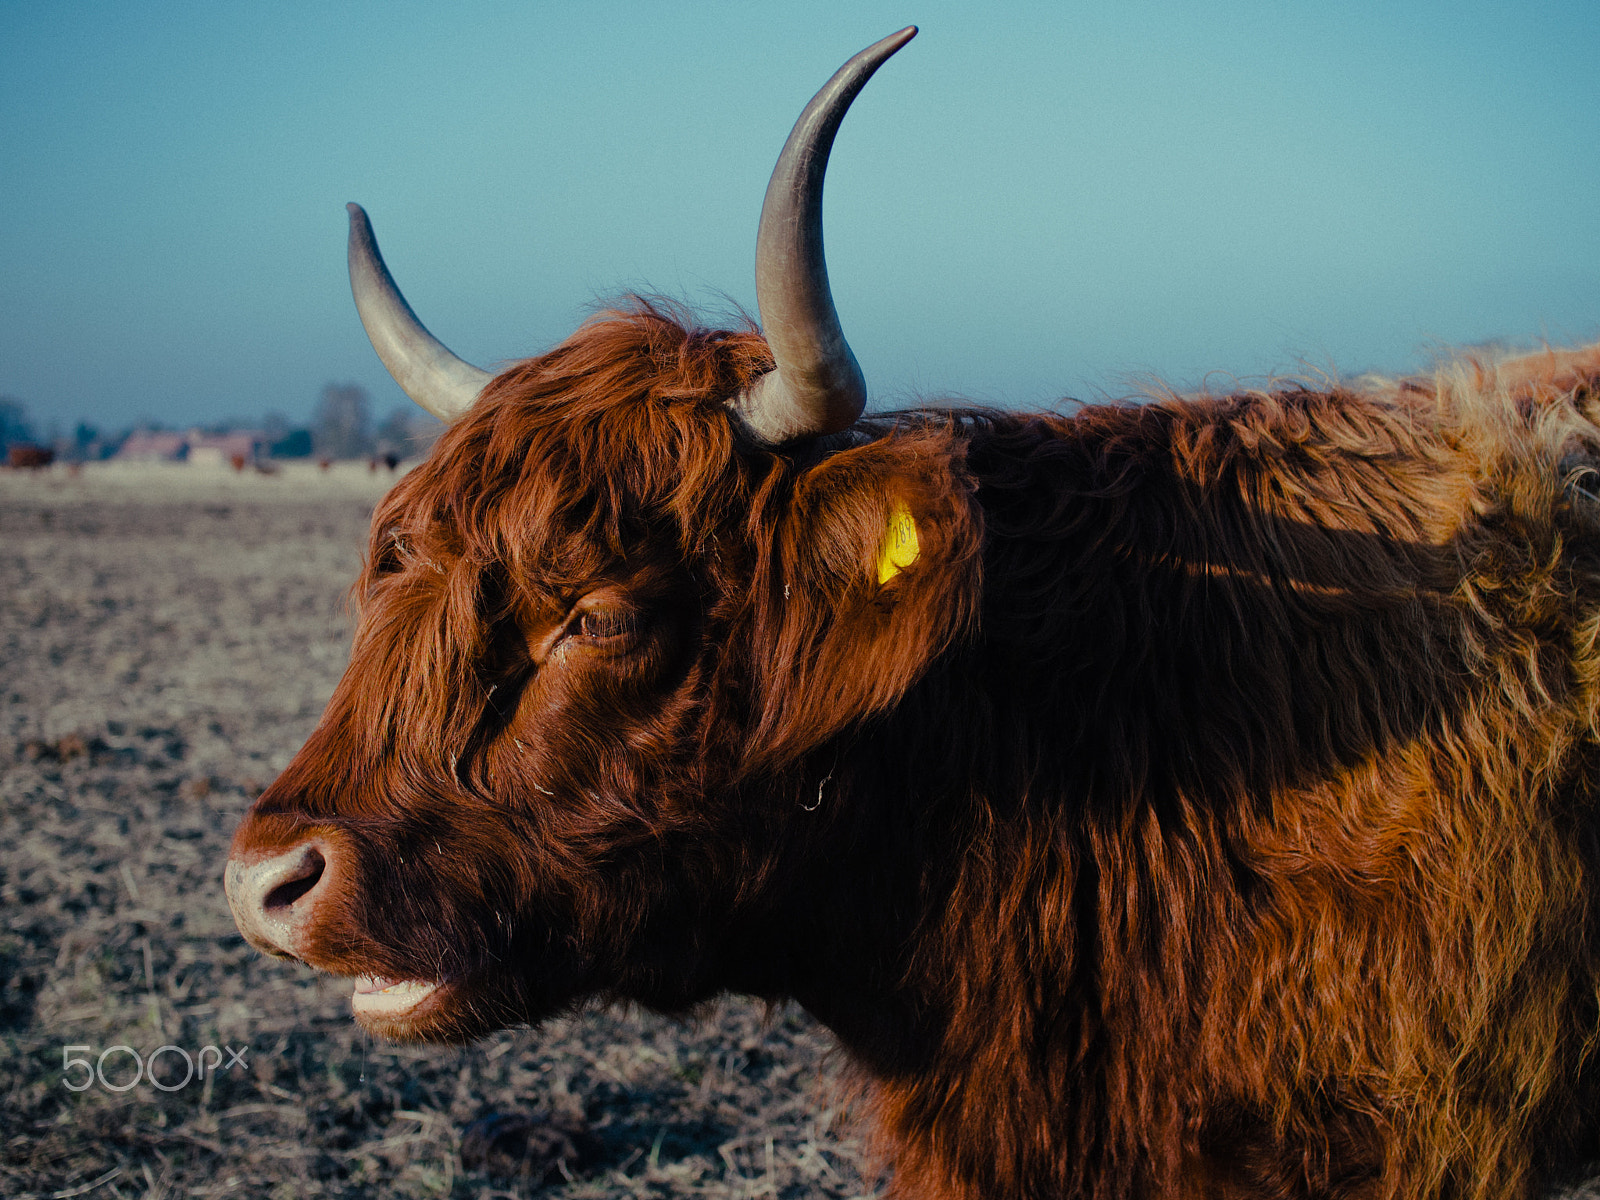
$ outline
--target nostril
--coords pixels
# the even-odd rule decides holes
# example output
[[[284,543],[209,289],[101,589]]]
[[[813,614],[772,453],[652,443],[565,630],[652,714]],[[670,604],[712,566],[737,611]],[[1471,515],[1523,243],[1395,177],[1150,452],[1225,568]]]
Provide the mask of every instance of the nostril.
[[[323,855],[316,847],[308,847],[290,875],[273,886],[263,898],[262,906],[270,914],[291,907],[298,899],[314,889],[324,873],[326,865]]]
[[[260,858],[231,858],[223,877],[229,903],[240,931],[258,948],[279,956],[301,957],[300,944],[310,923],[314,921],[318,897],[327,893],[338,873],[337,850],[318,840]]]

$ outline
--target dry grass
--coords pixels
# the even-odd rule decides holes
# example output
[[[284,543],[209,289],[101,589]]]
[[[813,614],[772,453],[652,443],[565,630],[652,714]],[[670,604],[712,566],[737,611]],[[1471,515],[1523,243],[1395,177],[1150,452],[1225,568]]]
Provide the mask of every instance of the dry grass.
[[[826,1035],[803,1014],[730,1001],[690,1025],[633,1013],[593,1013],[462,1048],[413,1048],[374,1043],[350,1023],[347,985],[253,953],[233,929],[219,880],[234,822],[310,731],[344,664],[350,634],[342,594],[355,572],[369,512],[389,480],[358,467],[261,477],[184,468],[105,468],[0,475],[0,1192],[7,1197],[350,1197],[855,1196],[866,1191],[852,1132],[832,1125]],[[90,1060],[120,1044],[147,1054],[160,1046],[248,1048],[241,1064],[167,1093],[143,1081],[124,1093],[64,1086],[63,1047],[87,1045]],[[546,1182],[464,1172],[459,1155],[462,1129],[491,1113],[530,1112],[572,1135],[577,1161],[551,1162]],[[111,1084],[131,1077],[132,1060],[116,1051],[103,1064]],[[182,1059],[168,1051],[160,1081],[182,1079]]]

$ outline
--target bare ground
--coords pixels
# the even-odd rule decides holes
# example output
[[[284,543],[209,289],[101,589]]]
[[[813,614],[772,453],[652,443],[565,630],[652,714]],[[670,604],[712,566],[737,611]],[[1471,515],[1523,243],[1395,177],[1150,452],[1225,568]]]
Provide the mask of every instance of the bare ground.
[[[358,564],[370,510],[390,480],[359,467],[292,468],[270,478],[185,467],[122,468],[107,464],[77,474],[0,472],[0,1194],[9,1197],[369,1197],[854,1196],[866,1193],[858,1138],[832,1107],[827,1036],[802,1013],[730,1001],[690,1024],[629,1012],[594,1012],[456,1049],[376,1044],[351,1023],[347,984],[254,953],[234,931],[219,872],[238,816],[309,734],[345,663],[351,626],[343,596]],[[530,1176],[495,1175],[462,1165],[463,1131],[481,1147],[501,1135],[495,1167],[507,1170],[531,1134]],[[207,1073],[184,1082],[187,1063],[206,1047]],[[135,1080],[135,1062],[164,1046],[150,1075]]]

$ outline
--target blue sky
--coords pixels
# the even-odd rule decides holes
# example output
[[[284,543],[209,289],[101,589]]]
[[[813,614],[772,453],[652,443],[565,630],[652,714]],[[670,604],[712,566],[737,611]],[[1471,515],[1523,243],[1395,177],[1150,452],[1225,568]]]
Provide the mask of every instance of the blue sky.
[[[766,178],[791,123],[813,91],[854,51],[909,22],[923,33],[878,73],[847,118],[830,167],[825,224],[836,302],[877,404],[949,397],[1027,405],[1125,392],[1142,372],[1185,385],[1315,367],[1413,369],[1441,344],[1592,340],[1600,327],[1600,4],[1580,2],[1280,3],[747,3],[87,3],[0,2],[0,392],[22,398],[38,423],[212,422],[276,409],[304,419],[325,382],[361,382],[380,414],[403,399],[367,347],[344,280],[345,200],[366,205],[392,270],[422,319],[462,356],[487,367],[547,349],[606,297],[638,288],[685,298],[708,314],[753,303],[753,237]]]

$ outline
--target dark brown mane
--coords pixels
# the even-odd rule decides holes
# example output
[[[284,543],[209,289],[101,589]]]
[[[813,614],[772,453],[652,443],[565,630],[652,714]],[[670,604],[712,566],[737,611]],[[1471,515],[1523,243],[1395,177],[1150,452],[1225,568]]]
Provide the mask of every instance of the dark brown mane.
[[[503,372],[465,418],[448,428],[435,455],[396,490],[388,509],[401,509],[426,490],[428,506],[489,541],[470,548],[487,562],[526,549],[516,527],[542,528],[555,521],[617,546],[625,522],[679,516],[691,541],[699,537],[692,519],[737,503],[745,497],[724,494],[740,482],[730,477],[733,436],[722,407],[727,398],[772,367],[765,343],[756,332],[708,330],[664,301],[633,298],[627,305],[599,313],[555,349]],[[540,472],[541,484],[508,508],[501,503],[531,468]],[[469,495],[476,509],[450,511]]]

